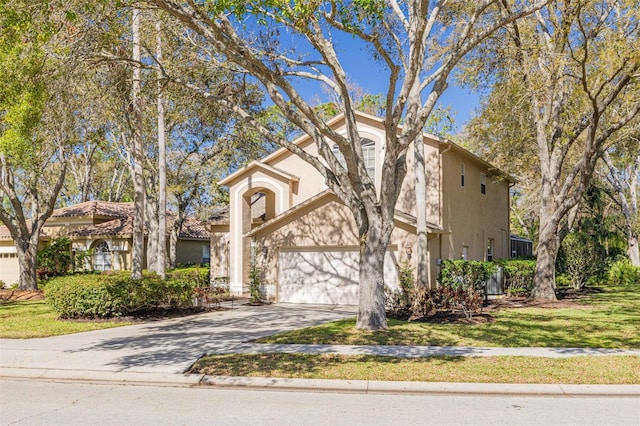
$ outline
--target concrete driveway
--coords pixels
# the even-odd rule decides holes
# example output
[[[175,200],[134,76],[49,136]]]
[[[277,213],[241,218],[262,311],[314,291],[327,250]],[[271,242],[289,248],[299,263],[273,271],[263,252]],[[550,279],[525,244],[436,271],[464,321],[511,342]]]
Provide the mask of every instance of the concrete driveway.
[[[208,352],[225,352],[234,347],[242,347],[244,342],[283,331],[319,324],[355,315],[356,307],[312,305],[277,304],[261,306],[241,306],[231,309],[173,319],[96,331],[47,338],[23,340],[11,339],[0,339],[0,367],[4,369],[70,370],[77,371],[148,373],[169,374],[182,373],[192,365],[199,357]]]

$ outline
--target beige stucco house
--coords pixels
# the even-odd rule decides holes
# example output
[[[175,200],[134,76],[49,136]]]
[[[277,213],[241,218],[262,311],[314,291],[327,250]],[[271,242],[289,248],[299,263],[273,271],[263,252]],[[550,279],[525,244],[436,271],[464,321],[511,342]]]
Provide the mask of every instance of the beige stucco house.
[[[280,302],[358,304],[358,243],[356,227],[350,211],[327,187],[319,172],[286,149],[281,149],[259,161],[255,161],[218,182],[229,187],[230,205],[215,214],[210,221],[212,279],[225,276],[233,293],[246,293],[252,257],[261,270],[261,282],[266,296]],[[509,188],[511,181],[488,163],[452,142],[424,134],[428,189],[427,216],[429,225],[428,240],[428,267],[430,280],[435,283],[440,259],[488,260],[509,257]],[[406,261],[415,263],[416,217],[412,150],[408,152],[408,170],[396,208],[395,228],[385,259],[385,285],[391,288],[397,287],[399,267]],[[381,118],[358,112],[358,129],[363,142],[363,152],[369,172],[379,188],[381,180],[381,164],[384,153],[384,128]],[[310,138],[303,136],[294,143],[314,155],[318,155],[316,146]],[[328,123],[339,132],[345,132],[343,116],[337,116]]]
[[[88,268],[98,270],[130,270],[132,255],[133,203],[121,203],[98,201],[90,201],[54,210],[52,216],[46,221],[41,234],[40,245],[44,245],[53,238],[64,236],[70,239],[72,252],[91,252]],[[210,236],[204,223],[194,218],[187,218],[183,226],[176,244],[176,263],[200,264],[209,262],[209,246]],[[14,243],[6,226],[0,226],[0,280],[8,286],[19,281],[19,267]]]

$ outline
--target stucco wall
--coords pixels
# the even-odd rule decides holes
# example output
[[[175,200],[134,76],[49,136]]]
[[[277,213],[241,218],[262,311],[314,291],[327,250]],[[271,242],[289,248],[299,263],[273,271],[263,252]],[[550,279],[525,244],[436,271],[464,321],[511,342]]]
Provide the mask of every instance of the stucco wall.
[[[176,249],[176,262],[184,264],[202,264],[203,260],[203,247],[208,247],[210,243],[206,240],[201,241],[199,240],[195,241],[187,240],[181,240],[177,242]]]
[[[484,166],[452,150],[442,155],[443,169],[442,187],[443,191],[443,225],[446,230],[452,230],[450,234],[442,236],[441,258],[446,259],[461,259],[464,246],[468,247],[468,260],[487,260],[487,243],[490,238],[494,241],[493,258],[509,258],[509,182],[500,177],[491,177]],[[486,173],[486,194],[481,193],[481,173]],[[461,166],[464,162],[466,183],[462,187],[461,176]]]
[[[278,279],[278,259],[280,250],[284,248],[289,249],[293,248],[313,250],[319,248],[341,250],[345,249],[354,250],[359,250],[357,231],[351,212],[347,207],[334,200],[313,210],[308,211],[271,233],[255,238],[256,250],[263,273],[262,281],[268,288],[269,294],[274,294]],[[389,250],[393,251],[399,264],[406,260],[415,242],[415,235],[407,231],[405,227],[397,226],[392,235]]]

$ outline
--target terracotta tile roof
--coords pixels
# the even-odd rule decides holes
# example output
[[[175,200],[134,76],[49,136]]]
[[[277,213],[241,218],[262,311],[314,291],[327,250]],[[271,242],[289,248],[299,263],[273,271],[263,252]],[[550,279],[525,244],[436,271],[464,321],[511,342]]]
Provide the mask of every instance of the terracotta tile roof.
[[[193,217],[187,217],[184,222],[180,233],[178,238],[210,239],[210,234],[206,227],[206,223]]]
[[[133,216],[134,206],[131,202],[125,203],[98,201],[89,201],[83,203],[72,205],[54,210],[51,218],[65,217],[92,216],[112,217],[116,218]]]
[[[229,224],[230,205],[228,205],[214,211],[208,220],[209,223],[214,225],[219,224]]]
[[[133,217],[120,218],[94,225],[88,225],[81,227],[76,230],[69,233],[69,236],[74,237],[103,236],[131,236],[133,233]],[[187,217],[184,222],[180,233],[179,238],[183,239],[187,238],[192,239],[209,239],[210,235],[206,228],[205,223],[193,217]],[[174,217],[168,217],[167,224],[168,229],[173,225]]]
[[[52,217],[81,217],[88,216],[113,217],[115,219],[92,225],[86,225],[69,232],[68,236],[73,237],[105,236],[131,236],[133,232],[133,203],[118,203],[98,201],[91,201],[54,210]],[[203,239],[209,239],[210,235],[206,228],[205,222],[193,217],[187,217],[178,238]],[[0,225],[0,240],[11,240],[12,238],[7,227]],[[167,222],[168,227],[172,226],[174,220],[174,215],[169,214]],[[47,232],[44,228],[40,236],[47,237]]]
[[[132,216],[127,218],[120,218],[105,222],[93,225],[89,225],[83,226],[73,231],[69,232],[70,237],[106,236],[130,236],[133,232],[133,220]]]
[[[8,240],[12,239],[9,230],[6,226],[2,225],[0,225],[0,240]]]

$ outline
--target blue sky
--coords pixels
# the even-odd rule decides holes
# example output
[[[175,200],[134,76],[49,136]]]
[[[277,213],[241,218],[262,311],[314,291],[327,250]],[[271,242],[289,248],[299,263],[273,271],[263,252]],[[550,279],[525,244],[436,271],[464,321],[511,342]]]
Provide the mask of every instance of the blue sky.
[[[371,55],[362,48],[360,42],[350,36],[342,34],[338,35],[333,34],[334,45],[339,56],[342,64],[350,79],[367,93],[376,94],[386,92],[388,73],[382,64],[371,59]],[[456,130],[460,130],[468,121],[473,114],[475,109],[479,106],[480,96],[476,93],[472,93],[466,88],[456,85],[454,76],[450,75],[449,87],[438,101],[444,107],[450,106],[455,114],[455,120]],[[302,84],[306,87],[300,87],[302,95],[309,99],[316,97],[324,99],[325,95],[319,87],[314,84]]]

